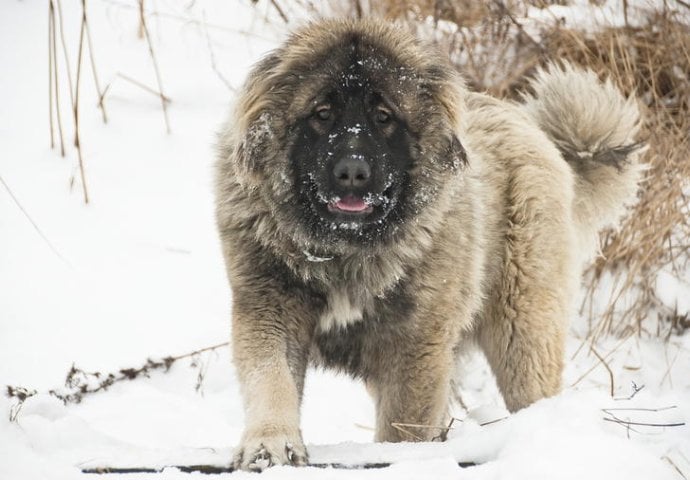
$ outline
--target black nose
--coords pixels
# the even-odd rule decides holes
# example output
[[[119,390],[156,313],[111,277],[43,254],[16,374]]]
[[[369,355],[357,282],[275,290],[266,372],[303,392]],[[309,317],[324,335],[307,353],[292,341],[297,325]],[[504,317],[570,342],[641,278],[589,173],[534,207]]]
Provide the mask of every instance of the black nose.
[[[371,167],[363,158],[359,157],[348,156],[338,161],[333,168],[333,174],[336,182],[339,186],[346,187],[361,187],[366,185],[371,177]]]

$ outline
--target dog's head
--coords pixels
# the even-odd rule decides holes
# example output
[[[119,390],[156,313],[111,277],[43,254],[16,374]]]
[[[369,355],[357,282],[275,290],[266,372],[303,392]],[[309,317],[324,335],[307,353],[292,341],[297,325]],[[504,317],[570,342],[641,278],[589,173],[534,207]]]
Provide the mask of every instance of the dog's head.
[[[227,154],[233,156],[239,182],[262,191],[262,197],[283,228],[299,239],[324,245],[330,243],[363,245],[379,242],[394,235],[400,226],[433,205],[439,193],[467,160],[459,138],[463,84],[447,61],[409,35],[390,25],[364,21],[327,20],[310,25],[294,34],[284,46],[271,54],[256,66],[248,80],[236,110],[234,133]]]

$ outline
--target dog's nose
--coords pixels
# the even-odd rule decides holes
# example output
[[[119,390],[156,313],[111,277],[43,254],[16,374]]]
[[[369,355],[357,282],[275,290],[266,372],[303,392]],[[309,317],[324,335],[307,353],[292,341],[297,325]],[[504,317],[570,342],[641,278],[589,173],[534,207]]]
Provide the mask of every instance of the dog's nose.
[[[368,162],[359,156],[348,156],[339,160],[333,167],[333,173],[336,183],[342,187],[361,187],[366,185],[369,181],[371,177],[371,168]]]

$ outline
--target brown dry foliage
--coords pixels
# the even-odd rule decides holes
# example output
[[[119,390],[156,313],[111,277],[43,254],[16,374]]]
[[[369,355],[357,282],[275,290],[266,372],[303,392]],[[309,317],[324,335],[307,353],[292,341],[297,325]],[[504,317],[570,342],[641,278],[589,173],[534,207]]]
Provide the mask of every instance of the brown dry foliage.
[[[638,203],[617,229],[602,233],[602,253],[586,274],[587,294],[582,309],[589,314],[591,340],[603,333],[612,332],[623,335],[648,333],[664,335],[690,328],[690,317],[677,312],[674,305],[664,305],[657,293],[657,275],[662,271],[675,276],[681,283],[688,280],[687,270],[690,253],[690,50],[690,4],[684,1],[664,0],[643,9],[634,9],[624,0],[625,25],[616,26],[602,22],[593,28],[564,20],[542,9],[541,20],[525,19],[529,7],[541,9],[553,4],[564,5],[566,0],[384,0],[331,0],[317,3],[305,0],[283,0],[281,4],[290,8],[302,8],[310,14],[323,15],[379,16],[407,25],[418,34],[432,40],[446,50],[471,87],[500,97],[515,98],[537,66],[553,61],[566,60],[592,69],[603,78],[609,77],[628,95],[635,95],[640,99],[644,120],[641,138],[650,145],[645,157],[649,170],[640,190]],[[607,306],[595,305],[594,298],[601,300],[602,294],[610,296]],[[592,1],[592,9],[601,2]]]

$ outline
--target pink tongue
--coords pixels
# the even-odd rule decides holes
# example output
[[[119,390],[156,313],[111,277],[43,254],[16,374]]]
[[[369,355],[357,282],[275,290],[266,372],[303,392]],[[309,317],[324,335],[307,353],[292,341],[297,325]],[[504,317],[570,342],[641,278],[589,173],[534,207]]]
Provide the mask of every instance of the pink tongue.
[[[335,207],[340,210],[344,211],[353,212],[360,212],[366,210],[369,206],[362,198],[352,195],[348,195],[335,203]]]

